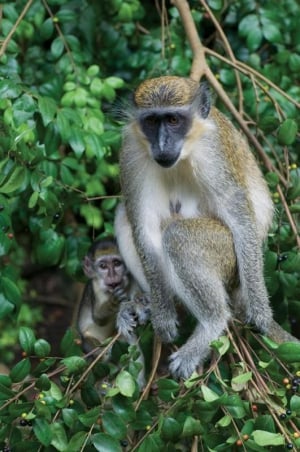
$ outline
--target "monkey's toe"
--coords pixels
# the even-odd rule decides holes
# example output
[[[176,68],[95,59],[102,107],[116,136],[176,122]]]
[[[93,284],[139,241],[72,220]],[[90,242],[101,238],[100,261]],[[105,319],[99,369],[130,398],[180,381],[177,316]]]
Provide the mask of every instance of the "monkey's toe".
[[[182,378],[186,379],[190,377],[192,373],[196,370],[199,364],[199,360],[196,356],[192,356],[184,351],[180,349],[175,352],[170,356],[169,363],[169,369],[172,375],[176,378]]]

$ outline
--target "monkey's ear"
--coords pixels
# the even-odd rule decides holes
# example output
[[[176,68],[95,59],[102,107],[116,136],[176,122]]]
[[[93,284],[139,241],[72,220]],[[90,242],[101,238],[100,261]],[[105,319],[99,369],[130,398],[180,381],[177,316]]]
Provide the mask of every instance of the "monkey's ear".
[[[198,112],[200,113],[201,117],[205,119],[209,114],[211,107],[211,101],[210,88],[207,82],[204,82],[200,84],[199,91],[197,98],[198,99],[198,103],[197,108],[198,106]]]
[[[91,259],[87,256],[85,256],[82,262],[83,272],[84,270],[85,275],[89,278],[93,278],[94,276],[94,272],[93,263]]]

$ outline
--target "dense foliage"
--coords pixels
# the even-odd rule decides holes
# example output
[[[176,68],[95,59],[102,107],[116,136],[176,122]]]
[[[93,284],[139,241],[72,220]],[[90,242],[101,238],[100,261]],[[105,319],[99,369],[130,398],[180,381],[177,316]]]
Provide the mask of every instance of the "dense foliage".
[[[277,345],[250,332],[222,338],[214,344],[216,359],[202,377],[184,384],[165,377],[153,383],[148,399],[138,391],[135,381],[139,365],[134,362],[136,349],[125,350],[114,344],[112,362],[87,361],[70,330],[61,341],[61,357],[52,357],[50,344],[44,339],[35,337],[34,326],[41,315],[37,305],[29,304],[28,271],[40,268],[61,268],[72,280],[82,279],[80,262],[93,238],[112,233],[112,220],[120,192],[118,178],[118,155],[123,104],[115,100],[125,99],[140,79],[161,74],[188,75],[193,58],[178,10],[170,4],[166,10],[157,2],[137,0],[18,0],[1,4],[0,84],[0,351],[4,361],[11,369],[9,375],[0,375],[0,450],[60,451],[189,450],[226,451],[238,449],[261,451],[300,448],[300,348],[298,344]],[[293,0],[282,2],[246,0],[225,1],[220,0],[188,2],[211,69],[264,149],[265,157],[258,155],[276,205],[276,214],[266,249],[266,280],[277,320],[300,338],[300,258],[297,247],[300,205],[299,84],[300,56],[299,1]],[[13,363],[12,347],[18,341],[24,358]],[[140,333],[149,341],[150,326]],[[217,105],[228,114],[223,104],[216,98]]]

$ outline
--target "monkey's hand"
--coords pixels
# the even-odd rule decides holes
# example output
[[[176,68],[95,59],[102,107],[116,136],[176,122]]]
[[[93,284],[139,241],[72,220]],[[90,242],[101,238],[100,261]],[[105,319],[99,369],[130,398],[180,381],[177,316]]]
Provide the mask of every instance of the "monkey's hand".
[[[151,321],[155,332],[162,341],[168,343],[174,341],[177,335],[178,323],[176,316],[176,314],[172,315],[173,313],[167,312],[169,313],[160,310],[156,312],[152,310],[151,317]]]
[[[128,301],[130,302],[122,302],[120,305],[119,311],[117,315],[116,321],[116,325],[119,333],[127,340],[131,338],[137,325],[137,319],[135,313],[134,306],[134,302]]]

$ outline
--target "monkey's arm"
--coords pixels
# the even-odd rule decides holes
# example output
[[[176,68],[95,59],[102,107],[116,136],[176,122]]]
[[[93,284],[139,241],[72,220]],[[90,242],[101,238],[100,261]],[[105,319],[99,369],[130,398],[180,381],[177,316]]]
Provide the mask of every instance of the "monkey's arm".
[[[150,205],[147,206],[147,212],[143,209],[143,213],[137,218],[138,207],[135,207],[135,202],[127,208],[131,209],[130,216],[133,220],[133,225],[130,224],[126,213],[124,204],[120,205],[117,210],[115,220],[115,230],[121,254],[130,272],[138,282],[143,291],[151,299],[151,312],[152,322],[157,333],[164,341],[169,342],[173,340],[177,333],[177,329],[176,312],[174,306],[170,288],[164,275],[164,267],[159,252],[162,253],[161,246],[161,233],[159,219],[153,218],[152,210]],[[132,226],[135,228],[135,234],[137,246],[134,242],[133,237]],[[142,198],[141,189],[135,191]],[[145,220],[144,224],[140,224],[140,219]],[[121,322],[124,326],[126,331],[126,322]]]

